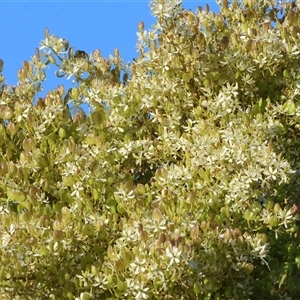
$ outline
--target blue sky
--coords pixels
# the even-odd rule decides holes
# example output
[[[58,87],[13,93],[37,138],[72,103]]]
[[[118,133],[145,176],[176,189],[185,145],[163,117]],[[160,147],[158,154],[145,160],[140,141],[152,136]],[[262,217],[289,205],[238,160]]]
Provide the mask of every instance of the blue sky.
[[[156,22],[152,16],[148,1],[69,1],[12,1],[0,2],[1,17],[0,22],[0,58],[4,60],[3,74],[6,78],[6,84],[17,85],[17,72],[22,66],[22,61],[31,59],[44,36],[44,28],[48,28],[50,33],[69,40],[71,46],[85,51],[89,54],[98,48],[103,56],[107,57],[113,53],[114,48],[118,48],[123,59],[128,62],[138,55],[136,51],[137,33],[137,25],[139,21],[144,21],[146,31]],[[42,95],[46,94],[48,90],[56,88],[60,84],[71,87],[71,81],[55,77],[54,73],[56,69],[52,66],[47,72],[47,80],[44,84]],[[211,10],[217,12],[219,6],[213,1],[195,1],[183,0],[183,7],[195,11],[200,4],[204,8],[206,3],[209,3]]]

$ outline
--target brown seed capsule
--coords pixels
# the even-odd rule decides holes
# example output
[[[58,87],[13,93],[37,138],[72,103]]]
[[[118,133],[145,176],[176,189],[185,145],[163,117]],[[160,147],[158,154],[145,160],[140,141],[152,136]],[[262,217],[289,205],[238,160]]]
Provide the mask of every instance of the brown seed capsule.
[[[30,190],[29,191],[29,196],[34,199],[36,199],[38,197],[39,193],[39,191],[37,187],[35,186],[31,186]]]
[[[44,102],[46,106],[51,106],[53,102],[53,101],[50,95],[48,93],[45,98]]]
[[[157,241],[158,245],[160,245],[164,243],[165,243],[166,239],[166,235],[163,233],[162,232],[159,236],[158,240]]]
[[[241,230],[239,229],[234,229],[233,232],[234,238],[237,238],[242,235]]]
[[[17,132],[17,125],[16,127],[15,123],[11,122],[9,122],[7,126],[7,130],[11,136],[14,136]]]
[[[10,107],[6,106],[5,107],[4,105],[0,107],[0,117],[1,119],[5,119],[8,120],[12,118],[14,113],[12,109]]]
[[[271,22],[267,21],[265,23],[264,21],[263,27],[265,32],[269,32],[267,31],[271,28],[270,23]]]
[[[30,151],[34,149],[35,147],[35,143],[34,139],[30,138],[25,138],[23,141],[22,145],[24,150],[26,151]]]
[[[32,246],[36,245],[37,241],[38,240],[34,237],[29,237],[26,242],[27,242],[28,245]]]
[[[63,85],[59,85],[57,88],[57,90],[60,96],[62,96],[64,93],[64,86]]]
[[[40,53],[38,48],[35,49],[35,54],[37,59],[40,60]]]
[[[294,24],[295,16],[295,12],[291,10],[288,14],[286,18],[288,22],[289,26],[290,25]]]
[[[63,42],[64,50],[67,51],[69,47],[69,41],[65,39],[63,39]]]
[[[141,232],[143,231],[143,224],[139,223],[138,227],[138,231]]]
[[[205,231],[207,229],[207,225],[206,221],[202,221],[200,227],[202,230],[203,231]]]
[[[239,4],[238,5],[238,0],[233,0],[231,5],[231,9],[237,9]]]
[[[189,254],[191,250],[191,246],[187,244],[185,244],[183,248],[183,252],[187,254],[188,252]]]
[[[86,121],[86,116],[83,110],[81,108],[75,115],[73,118],[73,122],[76,123],[82,123]]]
[[[61,230],[63,227],[62,223],[61,222],[61,221],[56,219],[56,221],[55,219],[52,225],[53,230]]]
[[[230,228],[226,228],[225,237],[227,241],[232,240],[233,236],[232,231]]]
[[[36,107],[43,108],[45,107],[45,104],[43,98],[39,97],[39,98],[36,104],[38,106]]]
[[[251,50],[253,41],[250,39],[244,44],[246,45],[244,45],[246,50],[248,51]]]
[[[26,61],[23,62],[23,67],[26,72],[29,72],[29,67],[30,69],[28,62]]]
[[[119,57],[120,55],[119,51],[116,47],[114,50],[114,55],[115,57]]]
[[[140,233],[140,237],[142,241],[147,241],[148,239],[148,233],[146,231],[142,230]]]
[[[138,28],[139,32],[143,32],[144,30],[144,22],[142,21],[141,20],[138,24]]]
[[[169,192],[167,187],[164,187],[162,191],[162,198],[166,198],[168,196]]]
[[[299,210],[299,209],[298,205],[294,204],[290,209],[291,213],[293,216],[297,214]]]
[[[250,33],[251,35],[256,36],[257,35],[257,31],[256,28],[251,28]]]
[[[221,43],[222,44],[222,48],[225,49],[226,49],[229,43],[229,39],[228,36],[223,36]]]
[[[54,230],[53,235],[53,240],[55,241],[59,241],[63,239],[64,238],[64,234],[63,231],[59,230]]]
[[[0,72],[2,72],[3,68],[4,62],[1,58],[0,60]]]
[[[128,75],[126,72],[123,76],[123,82],[124,84],[127,83],[128,79]]]
[[[198,237],[199,233],[199,227],[198,225],[194,225],[191,230],[191,236],[194,242]]]
[[[88,55],[85,51],[79,50],[78,49],[75,53],[74,57],[77,58],[81,58],[88,59]]]
[[[100,58],[101,54],[100,50],[99,49],[95,49],[92,55],[94,59],[96,59]]]
[[[44,33],[46,38],[49,38],[49,32],[48,28],[45,28]]]
[[[226,8],[228,8],[228,0],[223,0],[222,6]]]
[[[153,213],[153,218],[157,220],[159,222],[161,222],[163,218],[161,211],[159,208],[154,208]]]
[[[225,27],[224,20],[223,22],[223,17],[219,14],[217,14],[216,17],[215,22],[219,30],[223,30]]]
[[[294,38],[298,38],[298,34],[300,31],[299,27],[297,26],[292,26],[292,32],[291,33]]]

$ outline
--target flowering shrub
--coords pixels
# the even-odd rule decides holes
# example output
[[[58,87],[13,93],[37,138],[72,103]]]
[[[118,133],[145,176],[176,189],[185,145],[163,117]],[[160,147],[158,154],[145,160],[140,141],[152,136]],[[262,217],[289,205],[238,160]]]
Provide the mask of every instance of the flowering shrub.
[[[270,0],[220,1],[220,15],[199,7],[195,13],[184,10],[178,0],[153,0],[150,5],[157,23],[147,31],[141,21],[138,26],[138,58],[131,64],[125,64],[116,48],[113,56],[105,59],[97,49],[91,55],[69,46],[69,42],[45,31],[45,38],[29,63],[25,61],[18,75],[18,86],[7,86],[1,74],[0,133],[0,293],[3,299],[293,299],[300,297],[299,274],[300,263],[299,230],[299,191],[300,81],[299,4]],[[74,87],[67,91],[61,86],[41,98],[38,94],[45,79],[47,65],[56,65],[58,77],[74,78]],[[87,115],[80,107],[83,103],[89,108]]]

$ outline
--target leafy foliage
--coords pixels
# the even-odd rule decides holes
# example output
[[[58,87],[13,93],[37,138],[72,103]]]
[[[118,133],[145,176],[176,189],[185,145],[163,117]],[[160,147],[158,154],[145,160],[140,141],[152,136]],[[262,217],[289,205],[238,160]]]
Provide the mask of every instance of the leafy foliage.
[[[69,42],[45,31],[45,38],[30,61],[18,72],[18,86],[7,86],[1,74],[0,119],[0,202],[0,294],[8,299],[294,299],[300,296],[299,277],[300,260],[299,235],[299,161],[300,109],[299,38],[300,28],[299,7],[293,2],[279,2],[268,0],[220,2],[220,15],[200,8],[194,13],[183,9],[179,0],[152,0],[151,9],[157,21],[152,30],[145,30],[143,23],[139,22],[138,43],[139,57],[131,64],[124,64],[117,49],[112,57],[104,58],[97,49],[91,55],[69,46]],[[67,92],[62,85],[42,98],[38,96],[49,65],[57,66],[57,77],[73,77],[75,85]],[[83,103],[89,105],[88,115],[80,107]]]

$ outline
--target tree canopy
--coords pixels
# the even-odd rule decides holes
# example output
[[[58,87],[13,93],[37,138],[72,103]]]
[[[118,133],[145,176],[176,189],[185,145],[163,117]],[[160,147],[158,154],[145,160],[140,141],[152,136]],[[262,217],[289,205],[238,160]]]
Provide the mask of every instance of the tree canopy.
[[[300,296],[300,238],[299,234],[300,100],[300,30],[299,3],[270,0],[219,1],[220,13],[211,12],[208,5],[194,12],[185,10],[179,0],[151,0],[150,8],[157,21],[151,29],[145,29],[142,20],[138,25],[138,43],[139,57],[126,65],[117,49],[106,59],[98,49],[90,54],[70,46],[68,41],[45,30],[45,36],[31,61],[25,61],[18,73],[19,83],[15,86],[6,86],[4,77],[0,75],[0,296],[4,299],[237,299],[295,299]],[[42,98],[39,94],[49,66],[55,67],[57,76],[74,79],[74,86],[66,91],[62,84]],[[88,113],[80,108],[84,103],[88,108]],[[0,73],[6,65],[0,60]]]

